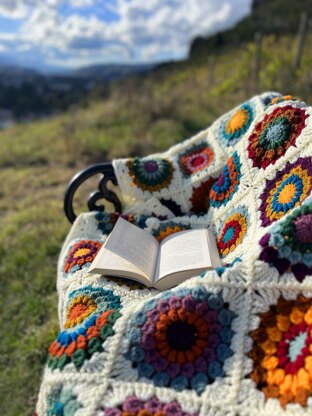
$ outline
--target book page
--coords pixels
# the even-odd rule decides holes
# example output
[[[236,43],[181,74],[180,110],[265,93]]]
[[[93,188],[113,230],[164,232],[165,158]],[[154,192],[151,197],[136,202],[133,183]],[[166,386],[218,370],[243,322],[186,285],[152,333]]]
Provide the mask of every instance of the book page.
[[[208,229],[207,237],[209,250],[211,263],[213,268],[221,267],[222,266],[218,250],[217,245],[216,239],[214,237],[211,231],[209,230]]]
[[[103,267],[97,266],[95,259],[89,270],[89,273],[103,274],[109,276],[123,277],[137,281],[144,284],[149,287],[153,286],[152,285],[152,281],[141,270],[125,259],[116,254],[111,251],[107,250],[103,246],[100,261]]]
[[[128,271],[135,271],[138,269],[148,278],[152,281],[156,265],[159,245],[156,239],[147,232],[130,223],[122,218],[119,218],[113,230],[108,239],[102,248],[105,253],[102,262],[100,251],[95,260],[97,269],[103,266],[104,269],[107,269],[108,264],[116,270],[123,265],[123,270],[132,269]],[[120,257],[126,261],[121,264],[120,265],[115,255],[109,259],[110,252]],[[96,261],[98,256],[101,260],[100,263]]]
[[[166,276],[167,275],[183,271],[204,268],[208,268],[212,266],[210,256],[207,236],[208,230],[204,229],[200,229],[198,230],[188,230],[177,233],[168,237],[160,243],[157,267],[154,282]]]

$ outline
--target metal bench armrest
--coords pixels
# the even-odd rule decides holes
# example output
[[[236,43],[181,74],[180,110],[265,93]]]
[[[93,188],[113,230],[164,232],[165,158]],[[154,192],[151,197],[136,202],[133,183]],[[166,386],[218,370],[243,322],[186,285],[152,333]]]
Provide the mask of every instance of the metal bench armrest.
[[[87,203],[90,211],[104,211],[105,209],[103,205],[97,205],[97,200],[104,199],[114,205],[115,211],[121,213],[122,209],[122,205],[117,195],[113,191],[108,189],[107,186],[108,182],[112,182],[112,184],[118,186],[117,181],[112,164],[110,163],[99,164],[93,165],[81,171],[74,176],[70,182],[65,193],[64,204],[64,209],[66,216],[72,224],[76,218],[73,206],[74,196],[80,185],[93,176],[99,174],[103,174],[98,185],[98,190],[92,193],[89,197]]]

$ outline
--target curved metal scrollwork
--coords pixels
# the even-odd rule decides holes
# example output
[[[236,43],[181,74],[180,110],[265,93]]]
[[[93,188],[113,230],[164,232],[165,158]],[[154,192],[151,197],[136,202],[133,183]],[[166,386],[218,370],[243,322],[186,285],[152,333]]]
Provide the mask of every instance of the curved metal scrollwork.
[[[64,210],[67,217],[72,224],[76,218],[76,215],[73,208],[73,202],[75,194],[81,184],[93,176],[99,174],[103,175],[99,182],[98,189],[89,196],[88,203],[88,207],[90,211],[104,211],[105,209],[103,205],[97,205],[97,200],[104,199],[113,204],[116,212],[122,212],[122,205],[117,195],[113,191],[108,189],[107,186],[108,182],[112,182],[112,184],[117,186],[117,181],[112,164],[110,163],[104,163],[91,166],[81,171],[74,176],[70,182],[66,191],[64,201]]]

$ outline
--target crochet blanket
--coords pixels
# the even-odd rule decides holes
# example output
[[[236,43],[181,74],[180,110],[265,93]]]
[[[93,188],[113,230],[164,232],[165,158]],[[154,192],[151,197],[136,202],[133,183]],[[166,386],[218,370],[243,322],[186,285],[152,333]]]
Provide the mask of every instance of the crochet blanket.
[[[91,416],[174,416],[305,415],[312,414],[312,196],[312,108],[298,100],[272,93],[266,93],[253,98],[224,115],[203,132],[163,153],[147,157],[114,161],[114,167],[126,206],[125,218],[152,233],[159,241],[171,233],[188,228],[209,227],[215,235],[223,266],[190,279],[177,287],[163,292],[147,289],[135,283],[97,275],[88,276],[88,268],[118,218],[118,214],[88,213],[79,216],[65,241],[58,264],[58,280],[60,333],[50,347],[36,410],[38,415]]]

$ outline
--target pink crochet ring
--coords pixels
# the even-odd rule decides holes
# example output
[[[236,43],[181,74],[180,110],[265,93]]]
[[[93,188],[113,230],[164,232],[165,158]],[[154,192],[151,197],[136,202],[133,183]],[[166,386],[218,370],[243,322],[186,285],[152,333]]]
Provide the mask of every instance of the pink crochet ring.
[[[265,92],[240,104],[197,135],[157,155],[113,160],[111,165],[89,168],[75,178],[69,188],[67,201],[71,201],[77,187],[92,173],[103,172],[98,191],[91,198],[90,208],[95,208],[97,199],[104,196],[113,203],[120,199],[127,208],[125,213],[118,212],[111,214],[99,210],[81,214],[75,221],[59,258],[58,277],[60,332],[50,346],[47,363],[36,407],[37,416],[52,415],[154,416],[309,415],[312,411],[312,119],[312,109],[301,101]],[[199,273],[170,289],[159,292],[129,278],[123,279],[119,268],[117,277],[88,273],[94,258],[113,229],[120,216],[155,237],[160,242],[176,233],[191,229],[208,228],[214,236],[222,266]],[[120,245],[130,251],[138,248],[147,262],[149,254],[147,244],[130,245],[129,234],[120,232]],[[189,255],[182,256],[185,262],[194,255],[192,242],[186,242],[171,260],[171,264],[181,262],[180,252],[189,245]],[[119,186],[118,197],[106,186],[109,179]]]

